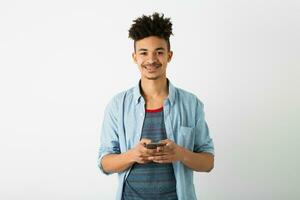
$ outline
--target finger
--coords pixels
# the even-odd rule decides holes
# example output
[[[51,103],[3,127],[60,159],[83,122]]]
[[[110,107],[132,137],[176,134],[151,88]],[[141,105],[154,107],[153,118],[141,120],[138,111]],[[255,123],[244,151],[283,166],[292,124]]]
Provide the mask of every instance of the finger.
[[[148,160],[149,156],[143,156],[145,155],[139,157],[141,158],[139,160],[142,162],[149,162],[149,158]]]
[[[172,145],[166,145],[164,148],[164,152],[168,152],[169,153],[173,151],[174,150],[174,146]]]
[[[165,155],[159,155],[155,156],[152,156],[147,159],[152,160],[158,161],[165,160],[167,159],[167,156]]]
[[[164,151],[164,147],[157,147],[156,152],[163,152]]]
[[[139,143],[140,145],[144,147],[148,144],[151,143],[151,140],[146,138],[142,138]]]
[[[147,155],[150,156],[154,155],[156,152],[156,150],[155,149],[151,150],[153,149],[147,149],[146,152]]]
[[[156,163],[162,163],[160,164],[165,163],[171,163],[173,162],[169,159],[153,159],[152,161]]]
[[[169,139],[164,139],[166,140],[162,140],[158,141],[161,143],[166,144],[169,142]]]
[[[140,141],[141,144],[147,144],[151,143],[151,140],[146,138],[142,138]]]
[[[154,155],[156,151],[156,149],[147,149],[145,146],[142,150],[143,155],[148,156]]]
[[[160,142],[166,145],[164,147],[166,148],[173,147],[175,143],[171,140],[167,139],[165,140],[163,140]]]
[[[165,156],[170,154],[163,152],[157,152],[152,155],[153,157],[158,156]]]
[[[150,160],[146,159],[142,159],[138,161],[139,162],[137,163],[144,164],[151,162]]]

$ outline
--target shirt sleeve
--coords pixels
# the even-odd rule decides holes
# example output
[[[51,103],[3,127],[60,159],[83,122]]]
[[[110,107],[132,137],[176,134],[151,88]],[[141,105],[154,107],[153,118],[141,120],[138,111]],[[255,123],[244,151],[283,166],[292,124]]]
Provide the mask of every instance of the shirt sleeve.
[[[117,109],[115,102],[112,100],[107,106],[104,113],[104,117],[102,125],[100,141],[100,147],[98,153],[98,166],[101,172],[107,175],[111,174],[104,171],[103,168],[102,163],[102,159],[105,155],[110,154],[119,154],[120,152],[120,148],[118,132],[117,127],[117,116],[116,118],[117,112],[116,113]]]
[[[209,130],[207,123],[206,123],[204,111],[203,107],[204,107],[203,103],[199,100],[198,99],[197,106],[197,112],[198,118],[195,128],[195,135],[194,152],[198,152],[196,153],[203,152],[210,153],[214,155],[215,155],[214,148],[214,146],[212,138],[210,137]]]

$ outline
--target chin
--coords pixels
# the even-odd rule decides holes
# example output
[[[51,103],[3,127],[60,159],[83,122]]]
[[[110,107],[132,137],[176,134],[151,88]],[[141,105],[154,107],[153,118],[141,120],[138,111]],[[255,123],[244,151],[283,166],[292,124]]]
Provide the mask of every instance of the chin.
[[[160,75],[151,75],[153,76],[149,75],[145,75],[144,77],[149,80],[157,80],[162,78],[162,76]]]
[[[158,80],[160,78],[158,77],[146,77],[146,79],[151,80]]]

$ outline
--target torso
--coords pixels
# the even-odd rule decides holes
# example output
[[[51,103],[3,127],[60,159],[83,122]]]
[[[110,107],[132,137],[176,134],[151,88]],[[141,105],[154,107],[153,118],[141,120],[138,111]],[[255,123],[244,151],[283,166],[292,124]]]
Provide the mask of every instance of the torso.
[[[138,200],[153,199],[162,199],[177,200],[176,185],[176,181],[174,172],[173,167],[171,163],[161,164],[153,162],[149,162],[151,163],[143,164],[135,163],[132,168],[126,180],[125,180],[122,197],[122,200],[130,200],[134,199]],[[143,127],[141,138],[151,139],[151,141],[156,142],[167,138],[165,127],[163,112],[163,108],[156,107],[155,109],[146,109],[146,115]]]

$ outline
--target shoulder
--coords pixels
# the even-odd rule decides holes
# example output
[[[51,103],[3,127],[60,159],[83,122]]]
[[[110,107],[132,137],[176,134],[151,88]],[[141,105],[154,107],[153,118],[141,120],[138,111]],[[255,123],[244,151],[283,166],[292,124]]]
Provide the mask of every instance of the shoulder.
[[[134,95],[133,96],[134,91],[134,87],[131,87],[131,88],[124,90],[116,94],[112,97],[108,103],[107,107],[113,109],[117,109],[122,105],[123,105],[125,101],[132,100]]]
[[[176,99],[180,101],[185,102],[188,104],[192,105],[196,105],[202,107],[203,107],[203,102],[193,93],[178,87],[175,87],[176,91]]]
[[[125,100],[128,99],[132,99],[134,95],[134,87],[132,87],[130,88],[122,91],[113,96],[113,97],[111,101],[115,102],[120,103]]]

